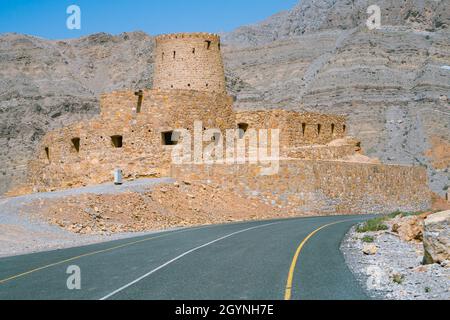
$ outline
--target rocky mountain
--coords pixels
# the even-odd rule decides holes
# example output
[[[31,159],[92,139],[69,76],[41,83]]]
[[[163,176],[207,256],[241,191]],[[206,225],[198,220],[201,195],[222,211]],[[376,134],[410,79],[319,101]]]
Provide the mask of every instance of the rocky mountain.
[[[236,108],[280,108],[347,114],[351,133],[363,139],[363,147],[369,155],[378,157],[388,163],[423,165],[429,168],[430,184],[434,191],[443,195],[450,178],[450,0],[377,0],[382,12],[382,29],[370,31],[366,28],[367,8],[373,2],[366,0],[303,0],[291,10],[280,13],[258,24],[240,28],[223,36],[224,52],[229,92],[237,97]],[[153,68],[153,37],[141,32],[116,35],[98,34],[74,40],[53,41],[17,34],[0,34],[0,142],[3,147],[0,152],[0,193],[23,181],[26,164],[32,155],[35,146],[47,130],[63,126],[72,122],[93,117],[99,111],[98,98],[101,92],[119,89],[135,89],[151,87]]]
[[[223,39],[229,44],[252,45],[266,44],[273,41],[314,32],[333,29],[346,30],[365,25],[368,18],[367,9],[372,5],[379,5],[381,12],[381,21],[382,25],[399,26],[405,26],[432,32],[439,30],[446,29],[450,26],[450,5],[449,0],[382,0],[378,1],[368,0],[301,0],[292,10],[279,13],[260,23],[239,28],[233,32],[224,35]]]

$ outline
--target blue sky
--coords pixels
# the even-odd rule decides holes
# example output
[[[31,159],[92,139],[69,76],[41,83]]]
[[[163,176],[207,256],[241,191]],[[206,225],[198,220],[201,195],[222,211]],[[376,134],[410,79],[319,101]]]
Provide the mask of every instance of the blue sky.
[[[0,0],[0,33],[11,32],[29,34],[51,39],[62,39],[78,37],[98,32],[105,32],[114,34],[140,30],[152,34],[201,31],[210,32],[230,31],[239,26],[250,24],[260,21],[275,13],[292,8],[299,0],[153,0],[33,0]],[[69,30],[66,26],[66,21],[69,16],[66,12],[67,7],[73,4],[78,5],[81,10],[81,30]]]

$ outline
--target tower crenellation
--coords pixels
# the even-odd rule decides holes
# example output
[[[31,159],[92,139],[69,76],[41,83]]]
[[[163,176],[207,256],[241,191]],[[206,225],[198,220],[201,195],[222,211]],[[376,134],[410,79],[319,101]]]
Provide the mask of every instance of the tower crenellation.
[[[163,35],[156,37],[154,89],[178,89],[203,91],[224,93],[226,90],[224,69],[221,52],[220,39],[218,35],[207,33],[183,33],[179,34],[173,34]]]

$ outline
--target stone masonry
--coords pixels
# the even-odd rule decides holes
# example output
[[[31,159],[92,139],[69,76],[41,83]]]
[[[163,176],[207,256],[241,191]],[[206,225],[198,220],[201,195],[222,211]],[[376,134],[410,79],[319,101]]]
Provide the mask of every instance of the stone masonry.
[[[147,90],[137,93],[125,91],[101,95],[101,116],[89,122],[81,122],[47,134],[41,142],[37,158],[30,163],[30,181],[36,192],[40,191],[106,182],[111,179],[111,172],[116,168],[121,168],[126,178],[158,177],[168,175],[171,161],[172,147],[171,142],[172,130],[181,128],[193,130],[194,120],[201,121],[207,128],[219,128],[223,130],[234,126],[234,116],[231,97],[224,94],[183,90]]]
[[[154,87],[157,89],[179,89],[204,91],[225,93],[226,89],[224,70],[221,53],[220,42],[220,38],[216,35],[204,33],[197,33],[193,34],[185,34],[163,35],[156,38],[156,51],[155,62]]]
[[[298,159],[286,159],[281,161],[279,173],[272,176],[264,176],[260,175],[261,168],[256,165],[172,165],[172,176],[193,181],[199,181],[212,180],[226,188],[231,188],[240,193],[259,198],[269,203],[280,206],[280,210],[283,206],[295,207],[299,212],[315,214],[387,214],[399,210],[405,212],[413,212],[426,210],[431,206],[430,193],[425,182],[427,177],[426,171],[422,168],[336,161],[322,161]]]

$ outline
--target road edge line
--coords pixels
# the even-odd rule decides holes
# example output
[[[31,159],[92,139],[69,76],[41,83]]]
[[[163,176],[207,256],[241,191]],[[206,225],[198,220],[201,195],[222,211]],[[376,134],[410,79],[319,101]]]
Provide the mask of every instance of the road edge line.
[[[284,300],[288,301],[291,300],[292,296],[292,291],[294,275],[300,254],[303,248],[308,241],[316,234],[322,230],[328,227],[342,223],[346,222],[360,220],[358,219],[349,219],[351,220],[347,220],[339,221],[321,226],[312,232],[301,242],[296,251],[294,256],[290,267],[286,284],[285,291]]]

